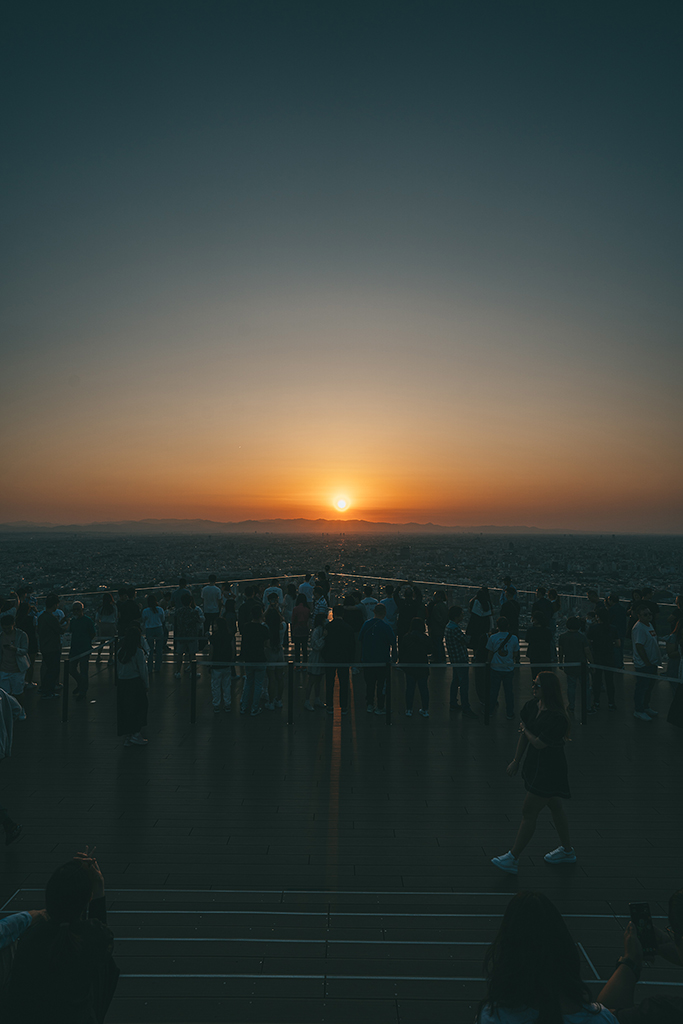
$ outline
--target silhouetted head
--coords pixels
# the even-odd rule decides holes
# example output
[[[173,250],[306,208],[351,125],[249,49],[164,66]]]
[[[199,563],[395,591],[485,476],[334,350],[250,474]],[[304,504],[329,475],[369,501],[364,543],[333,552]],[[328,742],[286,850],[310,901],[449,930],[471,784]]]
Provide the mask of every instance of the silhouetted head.
[[[488,1003],[493,1011],[500,1007],[511,1010],[525,1008],[538,1009],[538,1024],[562,1024],[562,1001],[572,1004],[578,1009],[581,1004],[591,1004],[591,997],[580,976],[581,966],[579,952],[560,913],[551,901],[543,894],[523,891],[514,896],[508,905],[498,932],[484,959],[484,967],[488,980],[488,995],[481,1007]]]
[[[58,924],[71,923],[84,916],[92,896],[93,888],[93,878],[91,866],[82,860],[74,859],[55,870],[47,883],[45,897],[45,906],[50,919]]]

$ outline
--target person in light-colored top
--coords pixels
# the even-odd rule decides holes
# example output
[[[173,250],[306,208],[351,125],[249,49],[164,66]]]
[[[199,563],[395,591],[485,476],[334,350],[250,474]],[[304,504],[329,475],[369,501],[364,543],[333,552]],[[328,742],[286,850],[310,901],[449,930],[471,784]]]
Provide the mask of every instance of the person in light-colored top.
[[[306,573],[304,580],[298,587],[298,592],[304,595],[308,602],[309,608],[313,602],[314,585],[310,583],[311,577],[311,573]]]
[[[106,593],[102,595],[102,603],[99,610],[96,614],[96,625],[98,639],[111,638],[112,642],[109,645],[109,664],[113,664],[114,658],[114,644],[113,639],[117,635],[118,610],[111,594]],[[96,664],[101,663],[101,648],[96,657]]]
[[[363,589],[363,599],[359,602],[364,611],[366,621],[369,621],[373,620],[375,607],[379,601],[373,595],[373,587],[370,585],[365,585]]]
[[[538,1020],[556,1021],[565,1024],[618,1024],[615,1017],[604,1005],[594,1003],[587,986],[581,978],[581,961],[579,951],[560,913],[551,901],[542,893],[523,891],[513,897],[507,907],[497,935],[485,954],[484,968],[487,979],[487,997],[479,1004],[477,1024],[536,1024]]]
[[[207,585],[202,588],[201,596],[207,631],[211,631],[220,615],[222,599],[221,589],[216,584],[216,576],[211,574]]]
[[[161,670],[163,653],[165,642],[165,613],[163,608],[157,603],[155,595],[150,593],[147,598],[147,605],[142,611],[142,624],[149,648],[148,669],[149,674],[153,671],[158,674]]]
[[[270,594],[275,593],[278,599],[278,606],[281,612],[283,610],[284,598],[283,592],[277,579],[273,579],[268,587],[263,591],[262,599],[264,610],[269,607],[269,598]]]
[[[649,706],[650,698],[654,688],[654,679],[657,675],[660,662],[660,654],[656,631],[652,623],[653,613],[648,604],[642,603],[637,609],[638,618],[631,632],[634,666],[637,672],[634,693],[634,717],[648,722],[659,714]]]
[[[117,716],[118,736],[126,736],[124,746],[146,745],[148,740],[142,737],[141,729],[147,724],[149,681],[145,646],[140,629],[132,625],[127,630],[119,645],[117,657]]]

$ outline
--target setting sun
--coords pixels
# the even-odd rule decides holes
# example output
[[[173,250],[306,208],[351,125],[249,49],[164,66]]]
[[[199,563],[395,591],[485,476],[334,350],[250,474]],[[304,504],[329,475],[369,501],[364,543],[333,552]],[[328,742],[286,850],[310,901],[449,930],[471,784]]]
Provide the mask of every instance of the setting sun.
[[[340,497],[335,500],[335,506],[337,510],[341,511],[345,511],[348,507],[348,499]]]

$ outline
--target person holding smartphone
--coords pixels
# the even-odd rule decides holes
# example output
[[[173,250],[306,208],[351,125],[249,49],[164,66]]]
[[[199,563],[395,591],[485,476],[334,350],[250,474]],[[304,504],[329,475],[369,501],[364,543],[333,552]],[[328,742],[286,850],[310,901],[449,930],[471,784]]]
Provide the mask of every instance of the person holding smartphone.
[[[630,922],[626,929],[624,937],[624,954],[618,958],[615,971],[598,996],[599,1001],[611,1009],[619,1024],[681,1024],[683,1020],[683,998],[676,996],[650,996],[635,1006],[634,996],[644,957],[643,949],[635,923]],[[656,954],[679,967],[683,967],[683,888],[670,896],[668,909],[669,927],[666,932],[654,927]]]
[[[87,847],[69,862],[56,869],[46,885],[45,910],[22,936],[17,946],[7,996],[7,1020],[17,1024],[98,1024],[103,1023],[118,981],[119,970],[113,959],[113,933],[107,928],[104,880],[96,860]]]

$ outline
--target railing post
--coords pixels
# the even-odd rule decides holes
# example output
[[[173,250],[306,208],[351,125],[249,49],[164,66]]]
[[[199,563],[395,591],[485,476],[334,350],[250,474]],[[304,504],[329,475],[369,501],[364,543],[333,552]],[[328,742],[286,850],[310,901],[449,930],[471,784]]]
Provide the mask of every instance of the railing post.
[[[292,727],[294,720],[294,663],[290,660],[288,663],[288,697],[287,720],[287,725]]]
[[[70,678],[69,671],[69,657],[68,652],[64,662],[62,705],[62,723],[68,722],[69,683]]]
[[[586,662],[582,662],[580,666],[580,679],[581,701],[581,724],[584,725],[587,723],[587,714],[588,710],[587,706],[588,676],[588,666]]]
[[[191,724],[196,724],[196,706],[197,684],[197,665],[196,661],[191,661],[190,681],[191,685],[190,696],[190,718]]]
[[[391,727],[392,721],[392,665],[389,660],[386,664],[386,688],[385,703],[386,725]]]
[[[484,722],[485,726],[489,726],[491,708],[490,703],[491,675],[491,667],[490,663],[486,663],[484,671],[484,684],[485,688],[484,701]]]

